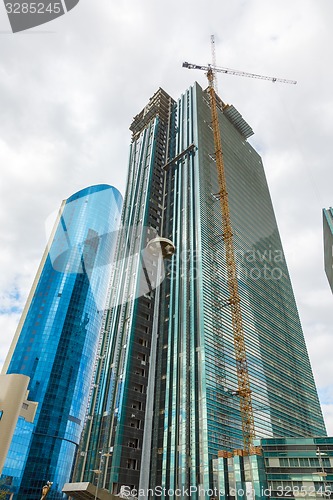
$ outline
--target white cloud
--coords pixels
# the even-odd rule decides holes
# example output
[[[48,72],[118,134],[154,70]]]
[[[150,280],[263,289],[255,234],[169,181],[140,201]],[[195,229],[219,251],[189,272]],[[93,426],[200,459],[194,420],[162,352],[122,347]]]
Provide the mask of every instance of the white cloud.
[[[217,64],[242,70],[299,80],[296,86],[226,76],[218,77],[221,97],[236,106],[256,132],[252,142],[262,154],[317,384],[323,394],[333,378],[331,354],[333,315],[332,296],[323,271],[321,208],[333,205],[333,177],[331,145],[331,132],[333,128],[333,73],[331,66],[333,35],[331,28],[333,5],[331,0],[309,1],[236,0],[230,3],[212,0],[209,5],[198,0],[169,1],[167,6],[153,0],[142,2],[123,0],[119,2],[82,0],[71,13],[38,30],[51,32],[42,34],[4,34],[9,25],[4,12],[0,10],[1,49],[0,68],[0,94],[2,118],[0,124],[0,159],[1,177],[0,194],[1,254],[0,295],[6,308],[22,307],[35,273],[45,245],[44,222],[50,213],[58,208],[62,199],[90,184],[109,183],[124,191],[130,135],[128,130],[132,117],[139,112],[156,89],[161,86],[176,98],[196,79],[204,86],[207,82],[203,73],[182,69],[183,60],[204,64],[210,60],[210,34],[215,32]],[[8,312],[0,315],[1,340],[0,366],[3,360],[18,319],[18,315]],[[323,404],[327,422],[332,422],[333,395],[331,391]]]
[[[8,350],[8,345],[9,341],[12,337],[15,332],[19,319],[20,314],[16,313],[9,313],[5,314],[0,314],[0,326],[1,338],[6,341],[0,343],[0,359],[4,361],[6,357]]]

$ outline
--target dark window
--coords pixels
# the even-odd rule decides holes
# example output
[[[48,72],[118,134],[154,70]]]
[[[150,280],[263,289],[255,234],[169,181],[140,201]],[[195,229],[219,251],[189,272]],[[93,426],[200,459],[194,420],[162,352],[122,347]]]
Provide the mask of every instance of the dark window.
[[[144,377],[145,376],[145,372],[144,368],[135,368],[134,373],[137,375],[143,376]]]
[[[126,464],[126,468],[129,469],[133,470],[137,470],[137,460],[135,459],[128,459]]]
[[[134,391],[142,393],[144,392],[144,386],[141,384],[134,384],[133,387]]]
[[[133,438],[129,441],[128,442],[128,447],[138,449],[139,447],[139,440],[137,438]]]
[[[140,429],[141,421],[142,420],[136,419],[132,419],[130,422],[130,427],[131,427],[135,428]]]
[[[133,401],[131,405],[131,408],[138,410],[142,410],[142,402],[138,401]]]

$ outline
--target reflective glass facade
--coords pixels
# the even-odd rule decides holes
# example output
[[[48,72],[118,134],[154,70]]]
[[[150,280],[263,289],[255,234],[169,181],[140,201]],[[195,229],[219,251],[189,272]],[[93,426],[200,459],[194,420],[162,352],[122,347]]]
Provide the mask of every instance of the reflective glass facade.
[[[137,291],[142,285],[142,271],[126,263],[114,276],[110,315],[105,325],[105,344],[101,353],[100,372],[95,380],[96,396],[90,409],[75,480],[98,482],[91,469],[102,470],[99,485],[117,494],[125,486],[137,489],[164,488],[172,490],[194,486],[208,491],[214,482],[213,461],[221,450],[230,451],[243,446],[232,326],[228,292],[218,183],[214,154],[214,144],[208,94],[196,83],[175,102],[161,88],[150,100],[146,107],[134,118],[128,182],[123,214],[124,233],[118,247],[119,257],[126,256],[129,248],[144,249],[152,235],[149,231],[157,231],[174,243],[176,252],[171,261],[165,264],[165,279],[159,288],[146,291],[139,300]],[[233,231],[256,433],[257,437],[326,435],[325,428],[261,159],[247,139],[253,131],[236,109],[217,99]]]
[[[195,84],[177,102],[174,157],[179,155],[194,143],[195,149],[183,156],[168,169],[166,176],[165,212],[163,235],[172,240],[177,248],[169,269],[169,277],[162,286],[160,333],[158,351],[158,380],[153,447],[152,484],[175,488],[197,484],[207,490],[212,484],[212,460],[220,450],[233,450],[243,446],[239,405],[235,357],[227,281],[220,205],[218,197],[219,188],[214,157],[214,145],[208,94]],[[218,100],[220,126],[235,250],[256,433],[256,437],[326,435],[325,428],[272,205],[261,158],[246,139],[253,132],[237,111]]]
[[[63,498],[61,490],[65,482],[69,480],[84,421],[96,351],[98,347],[101,323],[103,319],[117,232],[119,227],[122,198],[116,189],[107,185],[97,185],[81,190],[63,202],[55,225],[22,317],[7,364],[7,373],[20,373],[30,377],[29,399],[39,403],[34,423],[27,423],[23,418],[19,419],[2,474],[11,480],[15,500],[30,500],[40,498],[42,487],[48,480],[54,482],[48,498],[53,499]]]
[[[325,271],[333,294],[333,208],[323,209],[323,219],[324,241],[324,259]]]

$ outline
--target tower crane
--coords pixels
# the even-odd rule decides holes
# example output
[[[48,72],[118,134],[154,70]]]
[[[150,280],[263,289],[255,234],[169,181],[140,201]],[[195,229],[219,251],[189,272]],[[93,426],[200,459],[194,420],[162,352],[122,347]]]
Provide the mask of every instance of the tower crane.
[[[219,72],[229,74],[272,81],[281,83],[296,84],[296,81],[266,76],[215,66],[215,38],[211,37],[213,60],[214,64],[205,66],[184,62],[183,67],[190,69],[197,69],[205,71],[208,80],[213,134],[214,138],[215,158],[218,176],[219,190],[218,196],[220,201],[222,216],[223,239],[225,248],[227,275],[227,280],[229,295],[228,303],[231,309],[232,324],[238,387],[237,393],[239,397],[244,449],[245,454],[255,453],[254,441],[255,433],[253,410],[245,344],[241,305],[238,284],[233,238],[224,163],[221,137],[216,100],[216,93],[214,88],[215,72]]]

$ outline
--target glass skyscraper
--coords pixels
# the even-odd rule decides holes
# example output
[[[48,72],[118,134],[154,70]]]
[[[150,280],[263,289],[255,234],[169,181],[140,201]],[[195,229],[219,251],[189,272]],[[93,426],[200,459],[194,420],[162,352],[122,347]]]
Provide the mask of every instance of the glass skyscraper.
[[[154,487],[162,484],[169,488],[198,485],[207,490],[212,484],[212,460],[219,451],[238,449],[243,447],[233,335],[228,291],[217,173],[215,161],[210,105],[207,93],[197,83],[181,96],[176,105],[175,147],[167,161],[194,146],[191,151],[169,166],[166,176],[165,213],[163,235],[173,240],[177,250],[169,270],[170,278],[163,283],[158,354],[157,407],[154,418],[153,458],[151,480]],[[297,310],[261,159],[247,140],[254,132],[235,108],[217,99],[222,143],[236,260],[252,399],[256,437],[326,435],[325,428]]]
[[[229,451],[242,448],[243,442],[237,383],[236,365],[229,299],[210,106],[208,93],[195,83],[176,102],[160,88],[131,124],[132,138],[127,188],[122,219],[124,231],[118,243],[118,259],[144,251],[154,231],[171,240],[177,252],[165,266],[165,278],[161,286],[155,290],[156,280],[148,290],[145,279],[153,273],[154,262],[141,266],[124,261],[114,274],[109,315],[104,325],[106,333],[94,385],[95,389],[76,467],[75,480],[92,482],[117,494],[124,487],[137,489],[158,488],[173,489],[194,486],[208,490],[213,484],[213,461],[221,450]],[[257,438],[326,435],[323,419],[261,159],[247,139],[254,133],[234,106],[226,105],[217,96],[217,101],[233,232],[256,434]]]
[[[324,259],[325,271],[333,294],[333,207],[323,210],[323,219],[324,241]]]
[[[4,368],[8,374],[22,374],[30,376],[29,399],[38,403],[37,413],[33,423],[26,422],[23,418],[19,419],[3,471],[7,485],[11,485],[15,500],[33,500],[40,498],[43,485],[48,481],[54,482],[47,498],[54,499],[63,498],[62,489],[65,482],[69,480],[85,417],[95,357],[99,342],[100,330],[104,314],[117,232],[119,227],[122,198],[116,188],[106,185],[95,185],[79,191],[63,202],[26,305]]]

